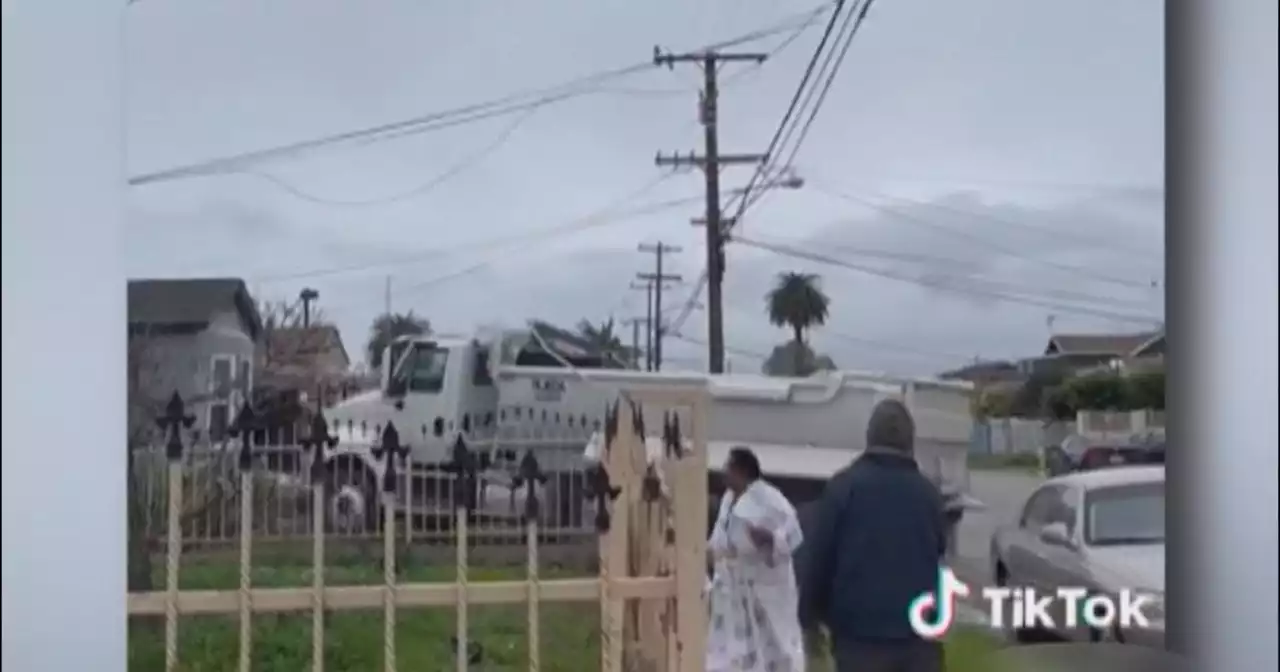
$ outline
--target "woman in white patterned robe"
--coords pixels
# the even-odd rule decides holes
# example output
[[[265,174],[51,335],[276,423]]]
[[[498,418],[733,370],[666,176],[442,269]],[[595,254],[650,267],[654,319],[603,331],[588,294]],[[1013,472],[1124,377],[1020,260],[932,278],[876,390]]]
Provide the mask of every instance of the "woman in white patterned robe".
[[[798,618],[798,591],[791,557],[803,539],[794,507],[776,488],[762,480],[757,457],[747,448],[733,448],[725,468],[726,489],[709,545],[714,567],[709,589],[710,614],[706,672],[805,672],[803,635]]]

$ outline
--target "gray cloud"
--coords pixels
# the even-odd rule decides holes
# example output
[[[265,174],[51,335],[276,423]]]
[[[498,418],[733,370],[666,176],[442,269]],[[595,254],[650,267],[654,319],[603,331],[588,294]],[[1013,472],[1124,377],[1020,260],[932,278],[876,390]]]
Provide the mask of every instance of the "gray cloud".
[[[1051,267],[1069,265],[1141,283],[1162,273],[1162,203],[1163,159],[1162,8],[1155,2],[1061,4],[982,0],[961,4],[903,0],[876,4],[795,165],[815,188],[769,196],[744,223],[743,235],[785,241],[927,284],[957,284],[973,291],[963,294],[732,248],[727,286],[729,339],[740,348],[765,352],[785,336],[762,318],[762,296],[779,270],[813,268],[834,298],[831,334],[814,336],[842,365],[926,372],[964,357],[1020,354],[1041,347],[1050,309],[1012,305],[980,293],[1015,288],[1059,301],[1081,293],[1158,315],[1159,293],[1097,281]],[[656,69],[609,85],[617,91],[553,105],[527,118],[501,146],[470,162],[511,124],[503,119],[255,167],[276,181],[242,174],[132,190],[127,267],[132,275],[240,274],[278,298],[312,285],[354,349],[385,302],[388,275],[395,309],[414,309],[448,330],[537,316],[560,322],[642,312],[642,298],[626,286],[651,263],[634,245],[661,238],[686,248],[670,262],[691,281],[700,271],[700,231],[687,224],[697,204],[549,240],[528,240],[506,250],[475,245],[574,220],[654,179],[653,152],[699,147],[694,69]],[[270,13],[245,0],[209,4],[139,3],[129,16],[130,167],[137,173],[391,121],[571,79],[583,73],[646,60],[653,46],[689,47],[759,28],[797,10],[761,0],[626,3],[565,0],[517,4],[391,2],[374,7],[295,1],[276,3]],[[725,86],[721,131],[726,152],[762,150],[818,37],[814,30],[758,70]],[[640,200],[655,201],[699,193],[699,178],[675,177]],[[467,168],[414,197],[343,208],[326,201],[377,200],[428,184],[461,163]],[[1057,328],[1119,328],[1109,320],[1057,313]],[[870,208],[822,195],[819,183],[866,198]],[[672,343],[669,355],[697,360],[701,347]],[[726,187],[743,182],[749,171],[726,170]],[[703,317],[695,314],[687,331],[699,339]],[[635,90],[685,91],[684,95],[636,95]],[[1017,254],[998,254],[990,241]]]

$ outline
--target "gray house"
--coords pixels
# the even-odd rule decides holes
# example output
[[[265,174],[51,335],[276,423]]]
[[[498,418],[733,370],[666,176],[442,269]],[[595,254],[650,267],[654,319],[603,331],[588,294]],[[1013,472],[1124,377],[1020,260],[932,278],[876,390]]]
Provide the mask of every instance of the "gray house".
[[[133,280],[128,282],[129,380],[130,433],[146,430],[148,417],[153,417],[176,389],[188,403],[188,409],[196,418],[195,429],[210,439],[220,441],[253,384],[254,368],[263,329],[262,319],[243,280],[233,278]]]

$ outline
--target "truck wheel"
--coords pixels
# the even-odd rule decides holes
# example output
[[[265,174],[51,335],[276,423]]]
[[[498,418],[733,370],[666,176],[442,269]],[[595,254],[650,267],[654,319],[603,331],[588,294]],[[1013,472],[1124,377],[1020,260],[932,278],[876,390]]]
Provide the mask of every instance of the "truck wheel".
[[[340,457],[329,463],[326,487],[326,509],[325,513],[326,531],[346,535],[357,535],[375,532],[378,528],[380,510],[376,478],[366,465],[356,458]]]

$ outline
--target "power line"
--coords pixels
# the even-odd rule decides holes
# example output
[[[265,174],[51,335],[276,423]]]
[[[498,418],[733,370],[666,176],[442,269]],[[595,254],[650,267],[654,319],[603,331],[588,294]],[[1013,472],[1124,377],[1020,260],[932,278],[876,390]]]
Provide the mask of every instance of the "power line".
[[[895,351],[928,358],[934,361],[962,359],[969,359],[969,356],[915,348],[897,343],[886,342],[842,333],[826,323],[815,335],[828,335],[849,343],[863,346],[869,348]],[[755,312],[748,309],[740,303],[733,306],[734,313],[745,316],[758,316]]]
[[[1123,310],[1141,309],[1144,305],[1135,301],[1128,301],[1070,290],[1034,287],[1023,283],[1013,284],[979,276],[949,273],[940,273],[935,269],[931,269],[930,275],[942,279],[957,286],[984,288],[990,291],[1007,291],[1026,295],[1028,289],[1034,289],[1038,296],[1067,301],[1082,301]],[[938,257],[900,258],[896,255],[888,256],[863,252],[863,256],[931,265],[962,264],[961,260]],[[856,256],[860,252],[855,248],[850,248],[822,241],[822,248],[844,252],[848,250]],[[757,242],[780,246],[788,246],[787,241],[763,240],[756,238]]]
[[[822,35],[808,63],[797,87],[765,151],[765,155],[772,158],[776,157],[784,137],[792,125],[792,120],[809,90],[809,83],[842,16],[845,0],[836,0],[834,9],[831,13]],[[709,282],[711,269],[706,269],[700,275],[686,302],[684,307],[672,326],[672,332],[679,332],[693,311],[693,307],[698,301]],[[736,210],[729,220],[730,226],[740,219],[749,203],[753,188],[766,177],[769,171],[769,163],[762,163],[753,174],[741,196],[736,202]],[[732,199],[727,207],[732,210],[735,206]]]
[[[851,26],[838,55],[833,63],[816,101],[800,131],[800,133],[783,166],[783,171],[791,167],[818,114],[824,103],[840,67],[844,62],[855,37],[862,25],[874,0],[863,0],[855,18],[850,25],[850,17],[855,16],[851,11],[846,19],[845,26]],[[828,62],[831,56],[832,52],[828,54]]]
[[[611,80],[648,70],[652,67],[650,61],[594,73],[549,88],[522,91],[486,101],[426,114],[409,119],[327,136],[205,161],[181,167],[135,176],[128,180],[129,186],[139,186],[187,178],[242,171],[254,164],[291,157],[306,152],[353,141],[374,142],[440,129],[531,109],[590,93],[601,84]],[[707,46],[701,49],[718,49],[758,40],[796,28],[794,16],[788,21]],[[817,10],[808,10],[799,16],[804,17]]]
[[[664,175],[611,206],[588,215],[555,225],[476,242],[460,244],[449,248],[425,251],[412,256],[393,260],[382,260],[362,264],[320,267],[302,271],[264,276],[251,276],[256,282],[271,283],[290,281],[417,264],[437,258],[446,253],[453,253],[501,249],[523,243],[543,242],[547,240],[605,226],[616,224],[626,220],[683,206],[700,200],[700,195],[656,202],[626,210],[615,212],[622,204],[639,196],[666,180],[670,175]]]
[[[532,244],[619,222],[619,215],[610,215],[617,208],[653,188],[670,177],[669,173],[651,181],[638,190],[592,213],[563,224],[504,238],[484,244],[500,253],[461,269],[430,278],[424,281],[408,285],[399,291],[400,295],[419,290],[433,288],[441,284],[485,270],[501,258],[503,252],[510,252],[512,247],[526,253]],[[655,212],[686,204],[691,200],[687,198],[652,204],[626,212],[624,217],[632,217]],[[366,266],[361,270],[383,267],[387,263]],[[354,270],[349,267],[342,270]],[[296,275],[289,279],[298,279]]]
[[[356,264],[325,266],[293,272],[264,275],[247,274],[254,282],[270,284],[419,264],[438,258],[443,254],[495,250],[525,242],[536,242],[616,224],[631,219],[701,202],[705,196],[694,195],[659,201],[615,212],[618,208],[669,179],[673,174],[664,174],[606,208],[591,214],[551,226],[480,241],[476,241],[438,249],[422,251],[406,257]]]
[[[989,291],[972,288],[959,288],[947,282],[939,282],[918,278],[912,278],[830,257],[818,253],[736,237],[733,242],[783,255],[835,266],[884,278],[931,288],[940,291],[964,295],[978,296],[1001,301],[1038,307],[1069,313],[1093,316],[1121,322],[1148,324],[1159,324],[1160,320],[1150,317],[1116,312],[1084,306],[1057,302],[1043,301],[1028,297],[995,291]]]
[[[266,149],[250,151],[180,167],[133,177],[127,182],[131,186],[140,186],[188,178],[247,171],[254,164],[289,158],[312,151],[347,143],[368,144],[452,127],[525,111],[589,93],[591,84],[639,72],[642,68],[632,66],[599,73],[576,80],[529,101],[515,102],[530,97],[528,93],[515,94],[495,100],[428,114],[406,120]]]
[[[765,152],[767,156],[774,157],[784,134],[807,88],[808,84],[841,15],[846,0],[836,0],[834,9],[831,13],[822,35],[781,120],[768,144]],[[761,164],[748,182],[741,198],[741,203],[746,201],[756,183],[764,179],[767,169],[767,164]],[[734,216],[741,215],[738,211]]]
[[[246,174],[264,179],[300,199],[321,205],[339,207],[364,207],[385,205],[400,202],[424,195],[479,163],[508,142],[517,130],[542,107],[535,106],[529,108],[511,123],[488,145],[422,184],[405,191],[387,196],[369,199],[353,200],[340,200],[326,198],[309,193],[277,176],[261,171],[243,171]]]
[[[906,198],[880,193],[876,197],[900,204],[918,206],[956,214],[987,223],[1000,225],[1005,227],[1046,234],[1065,240],[1071,240],[1088,246],[1111,251],[1119,251],[1129,255],[1152,256],[1150,251],[1126,246],[1118,241],[1085,235],[1072,230],[1052,229],[1028,223],[976,213],[947,203]]]
[[[870,200],[810,182],[813,189],[834,198],[857,204],[883,214],[951,236],[966,239],[973,243],[1010,257],[1033,263],[1098,282],[1108,283],[1126,287],[1147,290],[1152,289],[1150,284],[1098,273],[1088,269],[1047,259],[1032,257],[988,239],[965,230],[955,229],[878,204]]]

